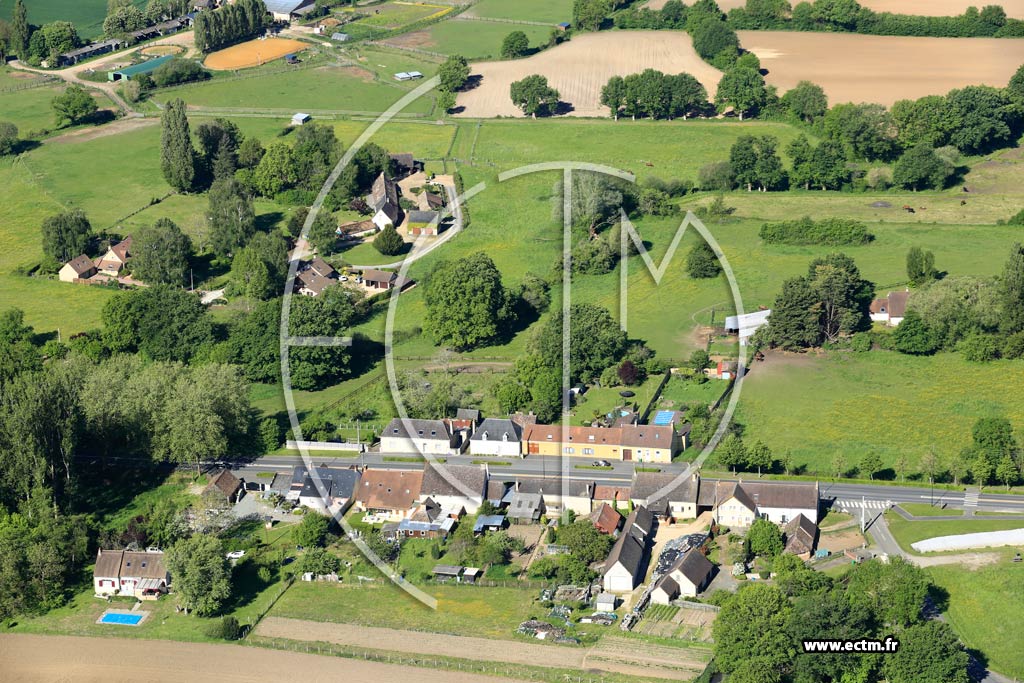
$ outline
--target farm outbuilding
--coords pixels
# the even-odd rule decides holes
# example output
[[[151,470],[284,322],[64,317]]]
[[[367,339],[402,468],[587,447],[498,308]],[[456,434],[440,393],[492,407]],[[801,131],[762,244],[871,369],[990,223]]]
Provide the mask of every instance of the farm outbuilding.
[[[402,81],[406,81],[418,79],[423,78],[423,73],[416,71],[411,71],[407,72],[399,72],[394,75],[395,80]]]
[[[315,0],[264,0],[267,10],[272,15],[274,22],[290,22],[293,17],[303,16],[315,9]]]
[[[348,41],[350,37],[348,34],[341,32],[336,32],[331,35],[331,39],[338,42],[344,42]]]
[[[300,126],[310,121],[312,117],[307,113],[300,113],[293,114],[291,121],[291,125],[296,126]]]
[[[108,81],[130,80],[140,75],[151,73],[161,66],[174,58],[174,55],[166,55],[152,59],[115,71],[108,73]]]

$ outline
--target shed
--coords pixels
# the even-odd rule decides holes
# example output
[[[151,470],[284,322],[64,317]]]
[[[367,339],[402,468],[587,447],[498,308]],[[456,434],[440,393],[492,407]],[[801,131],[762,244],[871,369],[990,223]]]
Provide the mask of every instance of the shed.
[[[349,40],[349,35],[345,33],[341,32],[336,32],[331,35],[331,39],[338,42],[345,42]]]
[[[434,578],[439,581],[446,581],[454,579],[454,580],[458,581],[464,568],[462,566],[446,565],[436,565],[432,571]]]
[[[310,114],[306,113],[299,112],[299,113],[294,114],[291,120],[291,125],[296,126],[300,126],[310,121],[312,118]]]
[[[474,533],[482,533],[486,531],[498,531],[506,526],[506,518],[502,515],[487,515],[485,516],[479,516],[476,520],[473,529]]]
[[[144,74],[151,73],[164,64],[175,58],[175,55],[167,55],[158,57],[115,71],[108,73],[108,81],[130,80],[134,77]]]
[[[595,607],[598,611],[609,612],[614,611],[616,604],[616,596],[607,592],[601,592],[597,597],[595,603]]]

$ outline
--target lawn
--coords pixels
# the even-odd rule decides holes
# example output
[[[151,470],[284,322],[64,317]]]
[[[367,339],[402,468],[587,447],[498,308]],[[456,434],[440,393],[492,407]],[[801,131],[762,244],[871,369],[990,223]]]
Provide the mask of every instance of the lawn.
[[[906,456],[912,472],[923,454],[933,447],[940,456],[958,452],[970,442],[971,427],[979,416],[1006,416],[1018,431],[1024,426],[1024,395],[1017,389],[1016,370],[1011,360],[978,365],[965,361],[961,355],[945,353],[930,357],[914,357],[880,350],[862,354],[835,352],[823,357],[772,354],[767,362],[755,364],[743,386],[737,418],[751,437],[763,440],[776,454],[791,451],[794,464],[806,466],[808,475],[816,472],[828,477],[834,455],[841,452],[851,470],[868,452],[878,453],[885,465],[893,465],[901,454]]]
[[[663,390],[657,407],[661,409],[669,409],[678,410],[690,403],[701,403],[710,405],[720,398],[728,386],[727,382],[715,380],[711,380],[701,383],[691,381],[680,375],[673,375]]]
[[[17,126],[21,137],[37,137],[55,128],[55,119],[51,103],[54,98],[65,90],[64,86],[41,85],[36,87],[15,91],[0,92],[0,121],[12,122]],[[111,106],[110,100],[101,93],[92,93],[100,109]]]
[[[513,2],[508,2],[504,0],[483,0],[472,7],[471,14],[478,17],[520,20],[549,23],[553,25],[562,22],[570,22],[572,18],[572,0],[517,0]]]
[[[527,37],[531,47],[538,47],[547,43],[551,30],[548,26],[540,26],[469,20],[448,20],[430,26],[421,30],[390,39],[391,44],[411,46],[444,54],[458,54],[473,60],[499,58],[502,43],[505,37],[513,31],[522,31]]]
[[[916,517],[954,516],[961,514],[961,511],[956,509],[945,509],[925,503],[899,503],[900,507],[908,513]]]
[[[886,519],[889,528],[897,542],[908,552],[914,552],[910,544],[927,539],[942,536],[1017,529],[1024,526],[1024,522],[1017,520],[994,520],[976,519],[924,521],[908,521],[891,512],[886,512]]]
[[[955,565],[936,566],[926,569],[934,582],[949,595],[946,617],[960,637],[969,648],[981,651],[988,659],[989,666],[1000,673],[1019,679],[1024,677],[1024,649],[1020,645],[1019,617],[1024,611],[1024,592],[1009,588],[1024,585],[1024,563],[1009,563],[1010,554],[1007,550],[999,563],[971,570]]]
[[[448,585],[432,585],[426,590],[438,600],[437,610],[432,610],[395,586],[381,584],[379,577],[376,585],[359,587],[342,584],[321,584],[295,583],[270,611],[272,616],[335,622],[408,630],[419,630],[491,638],[511,638],[517,625],[530,617],[542,617],[547,612],[536,603],[537,591],[515,588],[483,587]]]

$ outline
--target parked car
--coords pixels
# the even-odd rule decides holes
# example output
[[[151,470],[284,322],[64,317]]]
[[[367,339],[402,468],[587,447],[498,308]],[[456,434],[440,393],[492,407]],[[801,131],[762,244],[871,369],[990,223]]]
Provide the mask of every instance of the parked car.
[[[236,550],[238,551],[233,551],[226,554],[226,558],[230,560],[235,560],[240,559],[245,556],[245,550]]]
[[[612,466],[610,462],[606,460],[596,460],[592,462],[592,466],[599,467],[610,467]]]

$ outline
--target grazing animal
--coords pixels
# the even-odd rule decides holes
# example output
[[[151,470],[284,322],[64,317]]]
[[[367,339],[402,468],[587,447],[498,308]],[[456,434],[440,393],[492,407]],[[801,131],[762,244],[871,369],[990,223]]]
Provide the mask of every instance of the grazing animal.
[[[649,162],[644,162],[646,166],[651,167],[655,166],[654,165],[653,163],[648,161]]]
[[[965,206],[967,203],[967,201],[965,200],[961,200],[960,204],[961,206]]]
[[[926,207],[919,207],[918,211],[919,210],[926,210]]]
[[[970,192],[967,186],[963,186],[962,190],[966,193]]]
[[[902,207],[906,212],[911,213],[915,213],[915,211],[912,206],[905,205]]]

